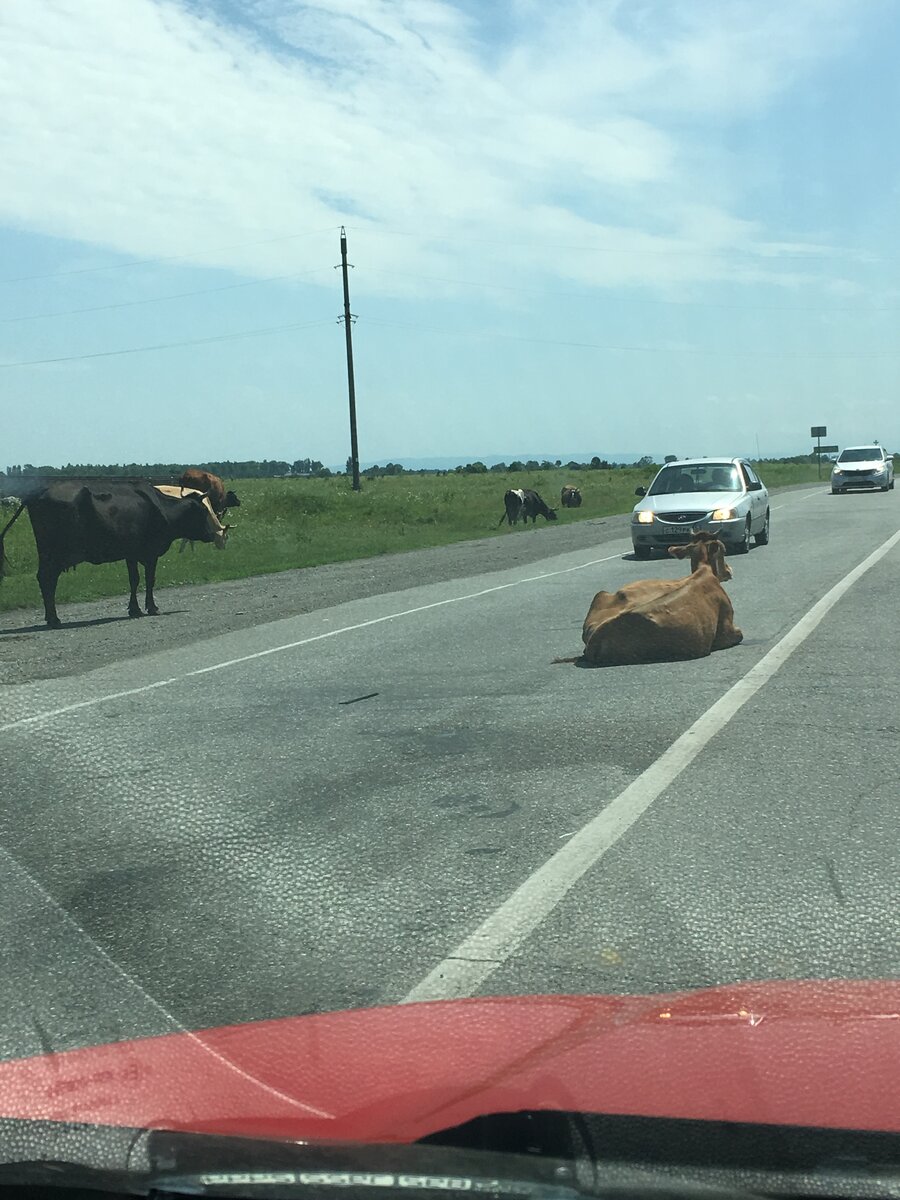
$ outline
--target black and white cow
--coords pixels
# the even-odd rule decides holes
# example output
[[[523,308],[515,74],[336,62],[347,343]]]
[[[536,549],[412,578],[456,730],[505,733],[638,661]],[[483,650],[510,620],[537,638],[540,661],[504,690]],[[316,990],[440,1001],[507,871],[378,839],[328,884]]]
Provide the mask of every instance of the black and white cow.
[[[557,519],[556,511],[549,508],[537,492],[530,489],[509,489],[504,496],[505,511],[498,524],[502,525],[505,519],[509,525],[516,525],[521,517],[527,525],[529,517],[534,524],[538,515],[544,516],[546,520],[553,521]]]

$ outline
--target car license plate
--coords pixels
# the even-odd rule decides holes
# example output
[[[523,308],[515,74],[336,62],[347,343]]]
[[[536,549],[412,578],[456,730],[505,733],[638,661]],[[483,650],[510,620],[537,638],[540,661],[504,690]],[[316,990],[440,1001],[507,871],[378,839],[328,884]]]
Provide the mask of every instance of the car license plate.
[[[668,534],[693,534],[695,531],[693,525],[687,524],[668,524],[664,526],[664,532]]]

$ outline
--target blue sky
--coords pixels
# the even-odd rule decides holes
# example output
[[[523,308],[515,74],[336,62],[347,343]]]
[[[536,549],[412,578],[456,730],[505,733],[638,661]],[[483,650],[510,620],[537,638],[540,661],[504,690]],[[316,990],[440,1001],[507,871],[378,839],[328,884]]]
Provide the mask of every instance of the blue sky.
[[[900,7],[886,0],[522,0],[452,3],[435,0],[41,0],[5,0],[0,10],[0,409],[0,464],[310,457],[343,463],[348,447],[338,236],[345,223],[349,239],[362,459],[533,453],[754,453],[801,453],[816,422],[840,445],[877,438],[899,449],[900,183],[896,144]]]

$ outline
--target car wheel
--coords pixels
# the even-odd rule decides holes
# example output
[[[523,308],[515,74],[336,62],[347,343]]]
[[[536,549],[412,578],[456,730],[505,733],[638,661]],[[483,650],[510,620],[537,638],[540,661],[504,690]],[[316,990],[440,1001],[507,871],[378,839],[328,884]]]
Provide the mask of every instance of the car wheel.
[[[645,545],[634,545],[633,548],[635,558],[639,560],[646,560],[650,559],[652,552],[652,548]]]
[[[770,535],[770,510],[767,508],[764,525],[760,531],[755,536],[755,544],[758,546],[764,546],[769,543]]]
[[[840,489],[839,489],[832,487],[831,492],[832,495],[839,495],[840,493]]]
[[[748,516],[744,529],[744,534],[742,540],[734,545],[733,552],[739,554],[749,554],[751,538],[751,518]]]

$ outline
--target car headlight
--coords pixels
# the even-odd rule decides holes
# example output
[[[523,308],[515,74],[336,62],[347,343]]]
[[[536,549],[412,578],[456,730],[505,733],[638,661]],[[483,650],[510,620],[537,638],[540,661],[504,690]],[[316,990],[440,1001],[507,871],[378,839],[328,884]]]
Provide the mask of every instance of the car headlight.
[[[654,518],[653,512],[648,510],[640,510],[635,515],[635,522],[643,524],[649,524],[653,522]]]
[[[833,470],[833,474],[835,475],[839,475],[843,474],[843,470],[842,469],[838,467],[834,467]]]
[[[728,521],[734,519],[735,515],[734,510],[730,508],[718,508],[713,511],[711,518],[714,521]]]

